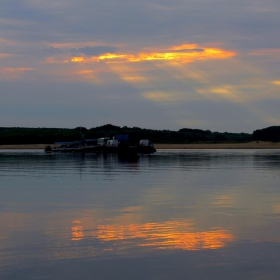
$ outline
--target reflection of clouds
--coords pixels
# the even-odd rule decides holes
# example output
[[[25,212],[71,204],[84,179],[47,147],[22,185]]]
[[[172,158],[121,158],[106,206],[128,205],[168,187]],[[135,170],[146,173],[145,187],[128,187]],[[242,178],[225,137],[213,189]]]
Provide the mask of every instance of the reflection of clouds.
[[[213,200],[212,205],[215,205],[216,207],[223,208],[228,208],[232,207],[234,203],[233,198],[232,196],[228,195],[217,195],[219,196],[215,197],[214,202]]]
[[[273,207],[274,211],[274,213],[279,214],[280,214],[280,204],[276,205]]]
[[[72,221],[73,226],[72,226],[71,230],[72,228],[72,241],[76,241],[81,240],[84,238],[83,230],[83,226],[80,224],[82,224],[81,221],[77,220],[73,220],[75,221]]]
[[[259,168],[269,168],[269,170],[277,170],[277,172],[280,168],[280,155],[278,154],[272,153],[268,154],[264,154],[258,153],[260,154],[254,154],[254,165]]]
[[[0,239],[9,238],[9,236],[11,232],[23,230],[26,226],[27,228],[27,223],[31,220],[31,216],[25,214],[19,213],[4,213],[0,215],[0,225],[1,223],[0,232]]]
[[[207,231],[195,232],[192,231],[193,223],[186,221],[167,221],[169,222],[157,223],[153,222],[149,223],[113,224],[99,224],[95,230],[91,229],[91,237],[98,239],[102,243],[108,243],[109,248],[113,241],[115,250],[119,250],[125,247],[130,247],[150,248],[164,250],[192,250],[215,249],[221,248],[234,240],[234,236],[224,229],[215,229]],[[73,221],[74,226],[72,226],[72,240],[76,241],[84,239],[83,227],[80,221]],[[108,249],[106,245],[103,251],[107,251]]]
[[[214,249],[223,248],[228,243],[233,241],[234,239],[233,235],[226,230],[220,229],[202,232],[189,232],[191,224],[187,222],[178,222],[155,223],[135,224],[123,226],[115,225],[102,225],[98,226],[97,236],[100,240],[109,242],[110,241],[120,241],[138,239],[135,245],[139,247],[152,247],[156,249],[168,250],[169,249],[191,250]]]

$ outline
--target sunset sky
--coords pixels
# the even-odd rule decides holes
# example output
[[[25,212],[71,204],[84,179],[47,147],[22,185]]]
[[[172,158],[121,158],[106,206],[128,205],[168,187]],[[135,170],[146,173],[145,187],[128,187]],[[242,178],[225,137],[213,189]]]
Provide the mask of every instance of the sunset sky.
[[[234,0],[230,1],[218,0],[140,0],[78,0],[0,0],[0,127],[12,126],[25,127],[63,127],[72,128],[83,125],[88,128],[109,124],[133,127],[176,130],[186,127],[190,128],[209,129],[213,131],[246,132],[251,133],[257,129],[280,124],[280,0]]]

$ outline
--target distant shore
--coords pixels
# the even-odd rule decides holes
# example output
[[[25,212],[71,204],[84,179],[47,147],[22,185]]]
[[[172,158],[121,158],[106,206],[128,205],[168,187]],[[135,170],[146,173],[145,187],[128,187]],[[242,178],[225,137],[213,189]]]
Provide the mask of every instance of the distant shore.
[[[206,143],[184,144],[156,144],[154,145],[156,149],[280,149],[280,142],[275,142],[251,141],[253,142],[243,143]]]
[[[280,142],[274,142],[252,141],[254,142],[242,143],[205,143],[183,144],[154,144],[155,148],[158,149],[280,149]],[[44,149],[47,145],[54,146],[56,145],[46,144],[24,144],[22,145],[0,145],[0,149]]]

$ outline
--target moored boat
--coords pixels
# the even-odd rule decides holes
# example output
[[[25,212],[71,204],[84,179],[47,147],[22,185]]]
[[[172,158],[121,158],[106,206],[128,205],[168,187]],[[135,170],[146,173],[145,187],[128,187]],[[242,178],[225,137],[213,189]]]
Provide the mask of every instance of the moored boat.
[[[153,154],[156,150],[153,145],[148,139],[144,139],[140,140],[137,144],[129,143],[129,135],[117,135],[112,138],[106,137],[95,139],[82,139],[77,141],[71,142],[56,142],[54,147],[49,146],[49,145],[45,147],[45,152],[82,152],[105,153],[117,153],[121,155]]]

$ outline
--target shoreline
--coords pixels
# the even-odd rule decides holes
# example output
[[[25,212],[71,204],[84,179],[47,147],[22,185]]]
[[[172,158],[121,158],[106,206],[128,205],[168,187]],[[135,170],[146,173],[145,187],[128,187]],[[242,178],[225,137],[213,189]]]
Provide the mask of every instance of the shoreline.
[[[274,142],[252,141],[254,142],[244,143],[206,143],[184,144],[154,144],[155,149],[280,149],[280,142]],[[34,149],[38,150],[39,149],[44,150],[44,148],[48,145],[52,146],[52,147],[56,146],[53,144],[24,144],[20,145],[0,145],[0,150],[9,149]]]
[[[280,143],[278,142],[272,142],[252,141],[254,142],[244,143],[206,143],[184,144],[154,144],[155,148],[158,149],[280,149]]]

